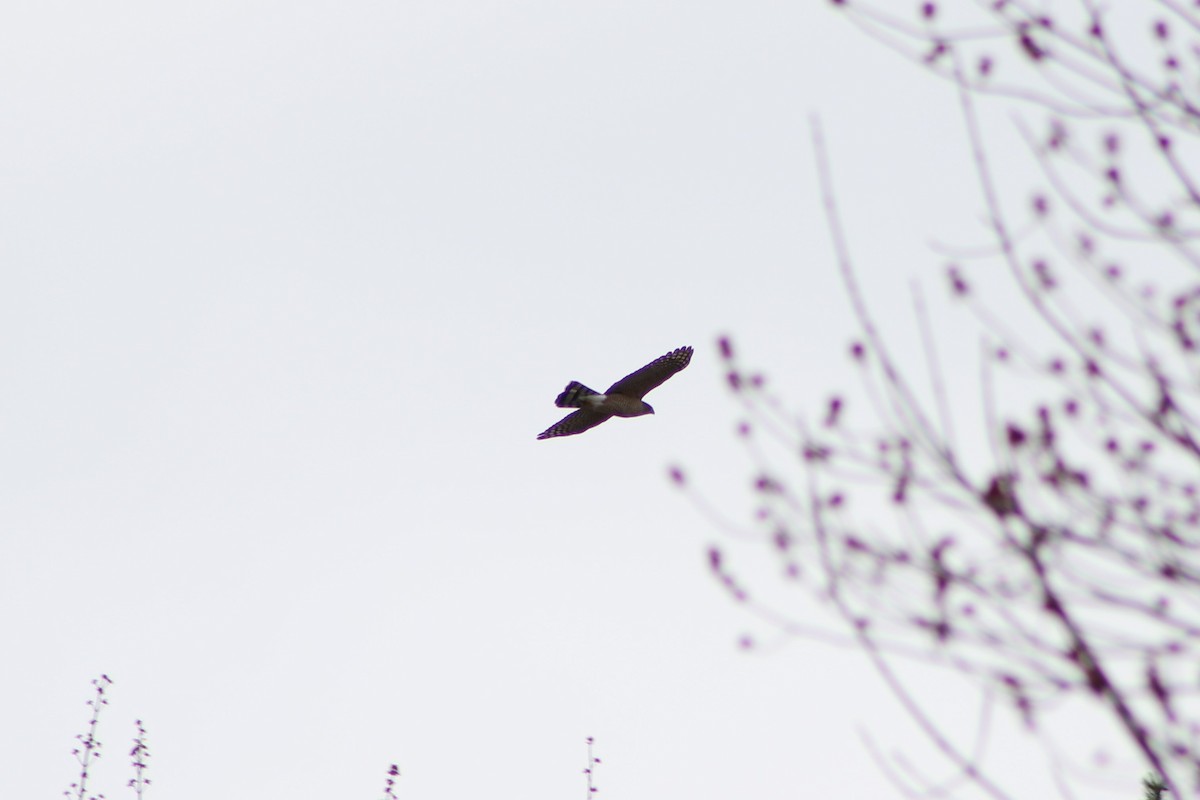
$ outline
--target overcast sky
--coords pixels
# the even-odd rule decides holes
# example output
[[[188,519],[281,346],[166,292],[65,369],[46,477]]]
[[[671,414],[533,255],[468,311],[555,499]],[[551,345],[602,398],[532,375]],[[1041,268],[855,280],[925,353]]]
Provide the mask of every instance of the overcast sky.
[[[684,464],[718,505],[738,514],[752,472],[733,435],[738,409],[721,382],[714,341],[727,332],[801,412],[853,383],[844,356],[854,330],[819,204],[808,118],[822,118],[854,253],[878,312],[910,335],[909,281],[937,275],[927,242],[939,230],[982,230],[952,92],[855,31],[826,2],[275,1],[13,5],[0,28],[0,580],[1,798],[56,797],[78,775],[69,752],[86,719],[91,678],[105,672],[115,680],[99,732],[107,750],[94,789],[122,798],[135,717],[150,731],[152,798],[378,798],[388,763],[401,765],[400,797],[559,799],[584,793],[585,736],[596,736],[601,798],[893,798],[863,739],[920,764],[928,752],[858,653],[800,639],[741,652],[737,640],[754,627],[705,570],[704,549],[721,535],[665,478],[668,464]],[[614,421],[577,438],[535,441],[561,414],[552,399],[571,378],[598,388],[682,344],[697,348],[692,365],[650,396],[656,416]],[[797,615],[820,614],[796,596]]]

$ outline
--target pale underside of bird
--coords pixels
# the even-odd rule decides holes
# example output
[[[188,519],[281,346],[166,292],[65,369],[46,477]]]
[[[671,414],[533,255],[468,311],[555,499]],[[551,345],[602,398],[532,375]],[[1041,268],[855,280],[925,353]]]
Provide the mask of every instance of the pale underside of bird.
[[[556,399],[555,403],[557,407],[578,409],[537,436],[538,440],[578,434],[590,429],[615,416],[634,417],[654,413],[654,409],[641,398],[689,365],[694,349],[688,346],[679,348],[666,354],[614,383],[603,393],[597,392],[577,381],[572,381]]]

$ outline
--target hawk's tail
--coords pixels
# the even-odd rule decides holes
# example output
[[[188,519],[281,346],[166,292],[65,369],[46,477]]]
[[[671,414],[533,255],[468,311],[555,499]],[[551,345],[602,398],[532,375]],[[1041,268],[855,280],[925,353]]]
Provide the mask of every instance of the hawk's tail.
[[[601,394],[576,381],[571,381],[561,394],[555,399],[555,405],[564,408],[581,408],[587,405],[586,399]]]

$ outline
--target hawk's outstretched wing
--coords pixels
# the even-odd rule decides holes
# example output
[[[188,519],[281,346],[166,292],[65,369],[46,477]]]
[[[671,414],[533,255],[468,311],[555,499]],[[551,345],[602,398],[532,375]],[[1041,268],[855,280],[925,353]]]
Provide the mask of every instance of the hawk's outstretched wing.
[[[597,426],[611,417],[611,413],[607,413],[591,408],[583,408],[565,417],[537,436],[538,440],[578,434]]]
[[[604,394],[618,394],[640,399],[646,394],[686,367],[690,362],[694,349],[689,346],[677,349],[660,357],[649,364],[617,381]]]

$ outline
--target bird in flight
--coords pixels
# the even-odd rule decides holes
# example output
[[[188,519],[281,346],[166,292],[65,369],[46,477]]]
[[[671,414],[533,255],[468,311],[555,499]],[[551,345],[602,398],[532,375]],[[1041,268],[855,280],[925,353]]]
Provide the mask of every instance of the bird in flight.
[[[570,382],[555,401],[557,407],[578,409],[537,436],[539,440],[578,434],[599,425],[614,416],[633,417],[654,413],[654,409],[642,400],[644,396],[676,373],[687,367],[693,354],[693,348],[688,346],[679,348],[660,357],[645,366],[615,382],[603,393],[597,392],[576,381]]]

